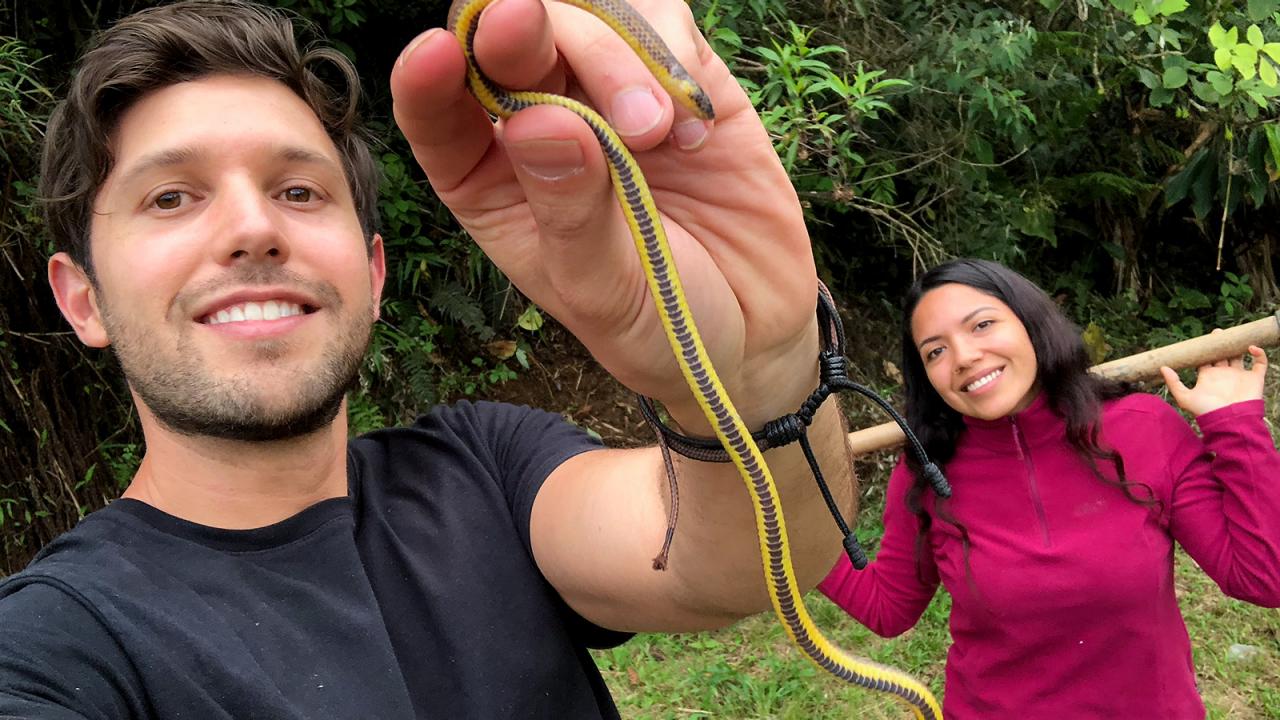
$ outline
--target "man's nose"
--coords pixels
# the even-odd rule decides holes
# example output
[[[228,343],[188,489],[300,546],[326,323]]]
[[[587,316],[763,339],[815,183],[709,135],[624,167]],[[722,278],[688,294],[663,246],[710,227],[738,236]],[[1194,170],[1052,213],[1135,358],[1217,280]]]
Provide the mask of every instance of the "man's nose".
[[[282,263],[288,259],[289,247],[282,225],[282,212],[275,200],[262,190],[246,182],[231,185],[224,189],[216,200],[218,215],[217,234],[212,244],[216,259],[223,263],[252,262],[273,262]]]

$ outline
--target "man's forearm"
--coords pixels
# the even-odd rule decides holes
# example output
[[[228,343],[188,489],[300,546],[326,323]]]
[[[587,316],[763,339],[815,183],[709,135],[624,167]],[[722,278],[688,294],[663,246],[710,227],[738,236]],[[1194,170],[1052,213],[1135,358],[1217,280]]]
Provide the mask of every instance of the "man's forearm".
[[[723,614],[726,621],[770,608],[762,561],[760,532],[751,492],[735,464],[698,462],[676,455],[676,473],[679,480],[680,516],[669,565],[688,595],[682,600],[704,612]],[[792,564],[801,592],[811,588],[825,576],[841,551],[841,539],[798,442],[764,454],[776,488]],[[856,481],[846,443],[845,429],[837,401],[832,397],[820,408],[808,430],[808,438],[835,501],[849,519],[856,513]]]

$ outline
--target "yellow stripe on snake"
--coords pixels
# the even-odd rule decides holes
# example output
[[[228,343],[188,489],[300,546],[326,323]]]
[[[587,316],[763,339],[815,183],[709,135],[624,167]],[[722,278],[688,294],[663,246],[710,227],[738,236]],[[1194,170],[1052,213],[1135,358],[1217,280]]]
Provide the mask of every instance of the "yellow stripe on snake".
[[[748,486],[755,511],[763,565],[773,606],[793,643],[823,670],[858,686],[895,695],[909,704],[919,720],[942,720],[941,708],[926,686],[902,672],[852,656],[829,642],[814,624],[803,603],[792,567],[785,526],[775,484],[762,454],[732,404],[712,366],[692,318],[654,200],[638,166],[620,138],[596,111],[575,100],[547,93],[506,91],[489,80],[478,68],[473,51],[474,36],[482,10],[494,0],[455,0],[449,11],[449,27],[463,47],[468,63],[468,89],[489,112],[504,118],[533,105],[556,105],[580,115],[591,127],[607,157],[614,187],[635,241],[658,312],[679,365],[700,406]],[[682,67],[649,24],[622,0],[559,0],[594,14],[629,44],[671,96],[704,120],[714,115],[709,98]]]

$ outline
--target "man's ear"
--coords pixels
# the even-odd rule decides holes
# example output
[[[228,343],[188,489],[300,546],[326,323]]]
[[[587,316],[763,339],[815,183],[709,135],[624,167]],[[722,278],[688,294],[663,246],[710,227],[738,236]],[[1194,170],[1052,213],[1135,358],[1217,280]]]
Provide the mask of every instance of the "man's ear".
[[[371,288],[373,297],[374,317],[375,322],[380,316],[381,296],[384,287],[386,274],[384,245],[380,234],[374,233],[369,253]]]
[[[51,256],[48,265],[48,280],[59,308],[82,342],[91,347],[106,347],[110,343],[103,325],[94,287],[85,273],[64,251]]]

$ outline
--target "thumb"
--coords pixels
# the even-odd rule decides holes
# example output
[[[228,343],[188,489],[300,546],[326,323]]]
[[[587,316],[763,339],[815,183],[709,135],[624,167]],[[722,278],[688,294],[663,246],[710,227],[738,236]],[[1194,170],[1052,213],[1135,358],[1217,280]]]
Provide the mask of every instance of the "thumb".
[[[1268,366],[1268,361],[1266,353],[1260,347],[1251,345],[1248,349],[1248,351],[1252,357],[1252,362],[1251,373],[1265,378]]]
[[[1161,374],[1171,394],[1180,406],[1185,406],[1184,399],[1190,391],[1181,380],[1175,371],[1166,365],[1160,368]]]

